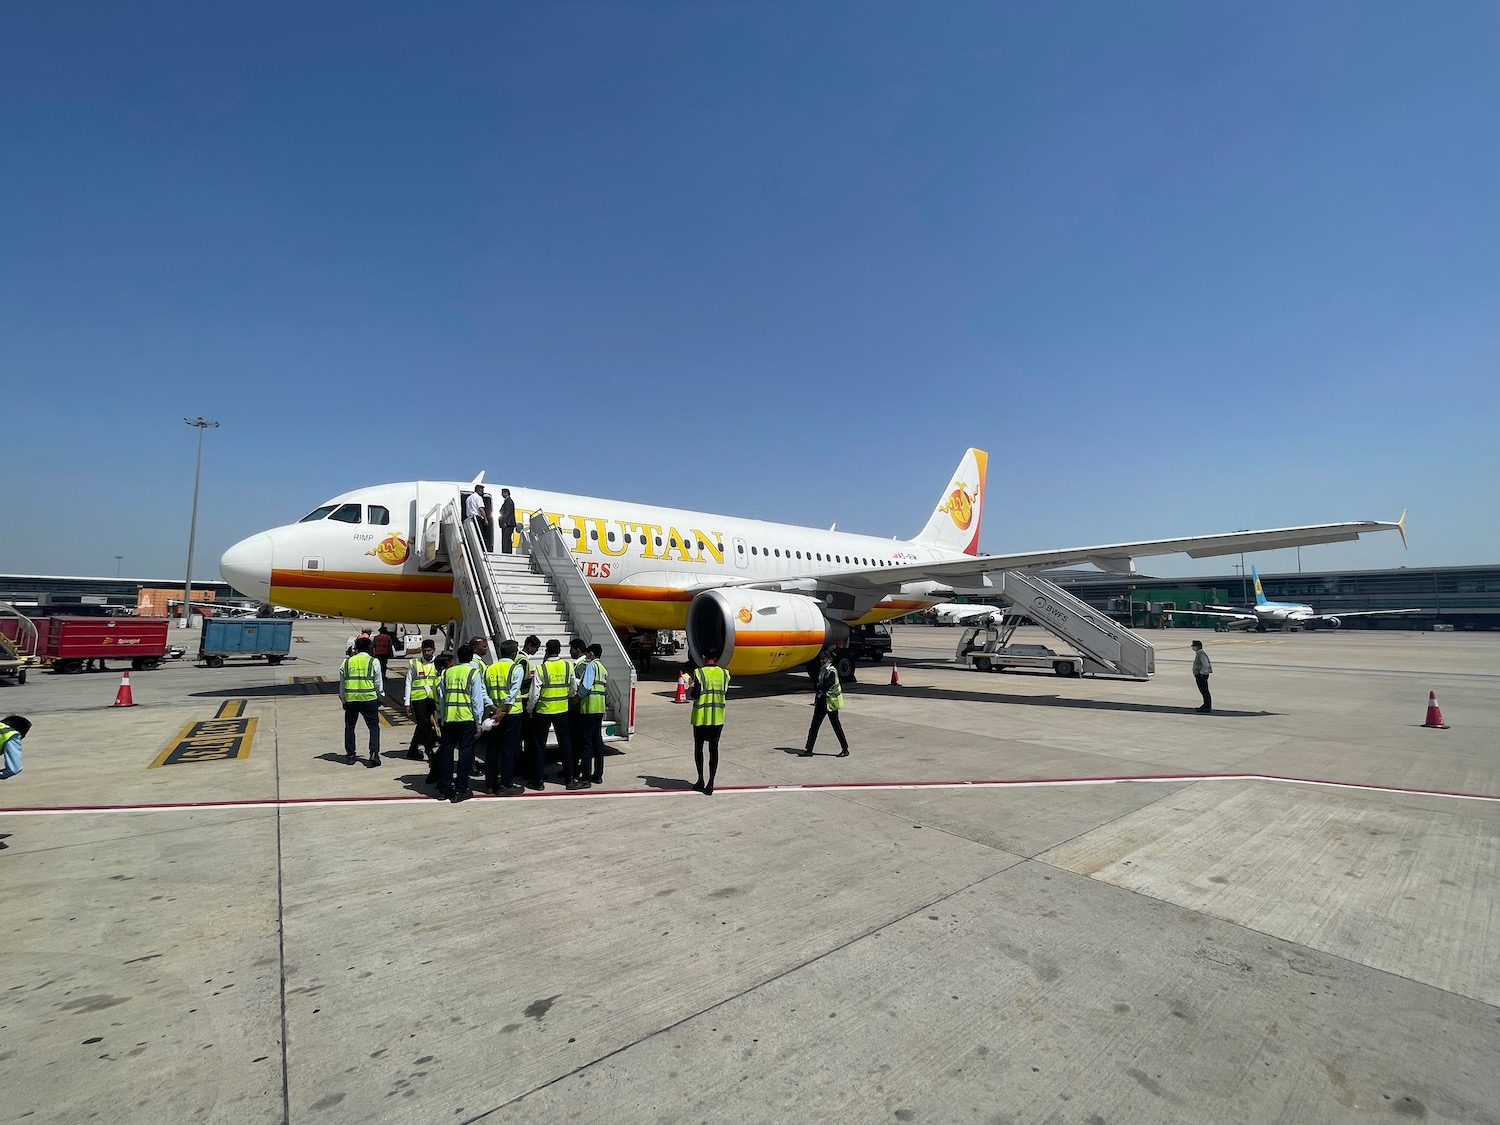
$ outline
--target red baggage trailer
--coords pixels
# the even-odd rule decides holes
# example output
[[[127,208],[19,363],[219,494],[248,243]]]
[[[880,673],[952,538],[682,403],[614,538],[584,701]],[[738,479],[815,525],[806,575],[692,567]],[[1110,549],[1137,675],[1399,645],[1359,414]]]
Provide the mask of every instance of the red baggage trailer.
[[[106,670],[105,660],[130,660],[134,670],[146,670],[158,668],[168,652],[167,642],[169,621],[165,618],[113,617],[50,617],[37,619],[37,650],[40,660],[60,673],[82,672],[86,661],[97,661],[100,670]]]

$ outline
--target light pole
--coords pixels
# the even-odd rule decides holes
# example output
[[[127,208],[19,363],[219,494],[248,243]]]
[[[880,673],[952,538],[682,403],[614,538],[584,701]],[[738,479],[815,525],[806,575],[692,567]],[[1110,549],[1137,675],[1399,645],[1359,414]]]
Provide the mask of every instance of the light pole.
[[[124,556],[120,555],[114,555],[117,563],[117,575],[116,573],[117,580],[120,576],[121,570],[121,562]]]
[[[199,492],[203,436],[203,431],[208,428],[219,428],[219,422],[206,420],[200,416],[195,419],[183,419],[185,423],[198,429],[199,433],[190,529],[190,534],[181,623],[180,628],[185,629],[190,627],[192,575],[192,570],[196,528],[196,515]]]

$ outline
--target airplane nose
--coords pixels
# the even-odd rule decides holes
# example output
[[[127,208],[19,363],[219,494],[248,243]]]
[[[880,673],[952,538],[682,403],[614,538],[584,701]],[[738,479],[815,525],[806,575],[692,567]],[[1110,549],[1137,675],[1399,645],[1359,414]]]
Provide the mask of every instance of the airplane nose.
[[[273,540],[269,534],[259,533],[237,543],[227,550],[221,558],[219,570],[224,580],[240,593],[264,601],[269,601],[273,558]]]

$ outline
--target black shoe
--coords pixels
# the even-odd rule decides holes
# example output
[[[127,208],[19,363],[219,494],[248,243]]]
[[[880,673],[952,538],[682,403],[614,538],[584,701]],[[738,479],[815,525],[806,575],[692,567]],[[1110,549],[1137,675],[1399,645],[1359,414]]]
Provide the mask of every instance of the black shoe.
[[[382,765],[381,759],[378,753],[376,753],[371,755],[366,764],[368,768],[376,768]]]
[[[582,785],[578,782],[570,779],[565,784],[565,789],[569,791],[576,791],[581,789]]]
[[[358,761],[357,755],[349,752],[346,756],[346,764],[353,765]]]
[[[517,784],[507,786],[501,786],[496,795],[507,796],[513,796],[523,794],[526,790],[525,786]]]
[[[592,784],[598,785],[603,783],[603,777],[602,773],[592,775],[591,780]]]
[[[798,756],[806,757],[813,756],[813,749],[807,748],[798,752]]]
[[[847,748],[842,750],[835,756],[840,758],[849,756],[849,751]]]
[[[705,788],[705,784],[701,779],[694,782],[692,788],[696,791],[703,792]]]
[[[592,787],[593,782],[591,778],[587,776],[583,776],[578,779],[578,784],[581,789],[587,789]]]
[[[456,804],[469,800],[473,795],[472,790],[464,789],[453,792],[450,798],[451,803]]]
[[[420,761],[423,760],[423,755],[421,751],[417,750],[409,750],[407,755],[410,760]]]
[[[452,796],[452,791],[447,789],[439,788],[436,792],[436,799],[443,801],[449,801]]]
[[[531,790],[540,792],[545,790],[545,783],[540,781],[527,781],[525,784],[525,788]]]
[[[714,786],[710,783],[705,786],[702,791],[706,796],[712,796],[714,792]]]

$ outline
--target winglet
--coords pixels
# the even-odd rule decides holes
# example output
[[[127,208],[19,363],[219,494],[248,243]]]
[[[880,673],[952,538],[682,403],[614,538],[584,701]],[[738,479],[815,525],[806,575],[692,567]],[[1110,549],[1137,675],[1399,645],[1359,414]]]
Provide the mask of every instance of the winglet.
[[[1396,524],[1396,528],[1399,533],[1403,543],[1403,548],[1409,550],[1406,533],[1404,525],[1408,510],[1404,509]]]

